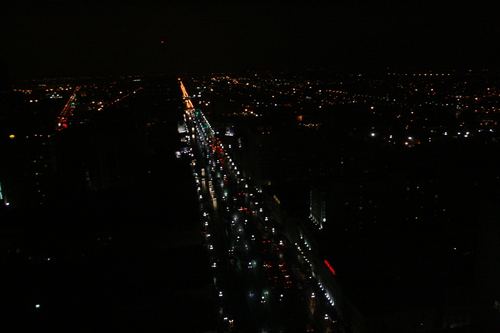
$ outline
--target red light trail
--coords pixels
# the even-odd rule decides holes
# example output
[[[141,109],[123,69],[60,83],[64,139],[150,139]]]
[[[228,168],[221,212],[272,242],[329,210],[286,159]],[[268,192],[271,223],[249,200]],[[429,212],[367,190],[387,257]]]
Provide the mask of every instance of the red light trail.
[[[324,261],[325,264],[329,269],[332,273],[334,275],[336,275],[336,272],[326,259]]]

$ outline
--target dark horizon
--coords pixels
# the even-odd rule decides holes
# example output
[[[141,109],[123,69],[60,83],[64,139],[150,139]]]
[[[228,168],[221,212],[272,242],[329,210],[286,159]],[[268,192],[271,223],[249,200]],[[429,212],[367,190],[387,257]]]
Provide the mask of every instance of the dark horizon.
[[[422,67],[493,68],[497,66],[499,38],[494,26],[498,5],[475,5],[471,7],[454,4],[452,8],[442,4],[430,6],[401,4],[391,7],[382,4],[358,5],[313,3],[285,6],[258,3],[250,5],[228,4],[219,6],[183,4],[174,5],[139,3],[133,1],[119,2],[69,4],[61,2],[39,3],[35,1],[14,2],[10,0],[3,11],[2,28],[5,50],[0,63],[9,78],[73,77],[78,76],[163,74],[226,72],[250,70],[291,70],[313,68],[360,71],[383,67]]]

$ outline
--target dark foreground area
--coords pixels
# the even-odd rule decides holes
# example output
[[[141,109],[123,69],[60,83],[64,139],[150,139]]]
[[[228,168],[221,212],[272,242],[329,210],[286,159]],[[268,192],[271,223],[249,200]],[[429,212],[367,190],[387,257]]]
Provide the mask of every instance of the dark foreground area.
[[[3,211],[1,229],[2,252],[0,278],[0,330],[4,332],[65,331],[72,332],[121,331],[149,332],[164,331],[203,332],[214,329],[217,316],[212,301],[211,277],[206,251],[201,244],[198,213],[187,166],[181,160],[172,160],[165,175],[145,179],[142,185],[126,190],[109,190],[82,197],[68,199],[63,202],[34,210]]]

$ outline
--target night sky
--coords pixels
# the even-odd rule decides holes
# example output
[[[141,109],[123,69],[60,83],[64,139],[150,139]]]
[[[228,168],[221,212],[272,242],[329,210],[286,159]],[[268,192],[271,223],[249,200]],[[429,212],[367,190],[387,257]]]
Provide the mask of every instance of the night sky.
[[[379,67],[429,68],[442,67],[498,67],[500,34],[497,21],[500,8],[498,1],[472,2],[468,6],[455,2],[423,1],[411,6],[405,1],[389,6],[377,1],[329,1],[326,5],[322,2],[308,1],[304,4],[251,2],[206,2],[184,1],[178,4],[153,1],[7,1],[1,10],[1,37],[4,41],[0,65],[11,78],[167,73],[172,74],[243,70],[282,70],[314,68],[328,68],[358,71]]]

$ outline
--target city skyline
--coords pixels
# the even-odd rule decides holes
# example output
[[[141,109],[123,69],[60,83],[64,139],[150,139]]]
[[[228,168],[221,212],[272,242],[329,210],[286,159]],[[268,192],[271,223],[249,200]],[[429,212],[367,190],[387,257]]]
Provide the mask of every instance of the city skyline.
[[[255,3],[194,4],[190,1],[172,4],[127,0],[69,2],[8,1],[0,15],[0,32],[4,49],[0,56],[0,231],[0,285],[5,286],[0,308],[10,319],[0,324],[28,330],[62,325],[72,331],[94,331],[106,325],[126,329],[197,332],[450,332],[475,332],[500,329],[498,196],[500,185],[500,66],[500,35],[495,25],[500,4],[407,4],[313,2],[290,5]]]
[[[498,70],[391,72],[372,74],[342,74],[325,71],[225,74],[179,78],[162,75],[16,81],[9,91],[2,92],[5,112],[0,115],[1,153],[9,158],[0,163],[1,226],[6,234],[0,244],[3,267],[12,267],[1,282],[14,286],[0,305],[13,314],[11,323],[20,325],[17,318],[26,317],[25,325],[50,325],[63,311],[69,328],[80,318],[88,328],[94,321],[84,319],[105,316],[107,324],[117,324],[123,297],[132,299],[129,320],[144,329],[144,318],[156,318],[147,324],[158,327],[219,327],[221,331],[327,331],[342,327],[351,332],[364,332],[384,327],[389,331],[437,331],[455,327],[469,329],[498,326],[497,239],[494,204],[498,195]],[[51,286],[42,289],[37,281],[15,278],[27,269],[46,272],[38,280]],[[169,319],[192,317],[205,319],[191,323]],[[194,288],[202,303],[192,298]],[[79,305],[66,307],[68,301]]]

